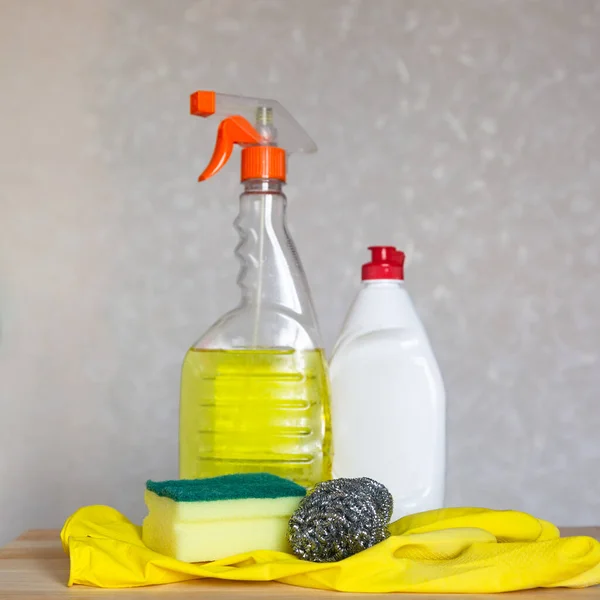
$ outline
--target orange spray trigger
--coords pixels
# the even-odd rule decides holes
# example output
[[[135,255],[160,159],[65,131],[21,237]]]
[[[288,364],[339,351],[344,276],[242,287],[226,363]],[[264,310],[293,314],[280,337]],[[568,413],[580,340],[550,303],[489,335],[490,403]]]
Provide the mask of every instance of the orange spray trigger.
[[[232,153],[234,144],[244,145],[258,144],[262,141],[259,134],[249,122],[243,116],[235,115],[225,119],[220,123],[217,134],[217,138],[212,158],[207,167],[199,177],[198,181],[203,181],[216,174],[228,161]]]
[[[204,181],[218,172],[227,162],[231,156],[235,144],[242,146],[241,159],[241,182],[253,179],[275,179],[286,182],[287,157],[294,153],[311,153],[317,150],[316,144],[291,114],[277,100],[226,94],[208,90],[200,90],[190,94],[190,114],[205,118],[216,117],[221,120],[213,155],[209,164],[200,176],[198,181]]]

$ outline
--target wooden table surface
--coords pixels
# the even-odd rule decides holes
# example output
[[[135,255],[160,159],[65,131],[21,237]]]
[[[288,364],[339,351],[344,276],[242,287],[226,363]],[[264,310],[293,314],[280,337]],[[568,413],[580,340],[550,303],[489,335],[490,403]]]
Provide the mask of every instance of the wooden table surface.
[[[345,594],[300,588],[272,582],[266,583],[225,582],[213,580],[199,580],[176,584],[119,590],[109,590],[79,586],[67,587],[69,563],[68,558],[63,552],[57,530],[33,530],[26,533],[0,550],[0,600],[18,598],[22,600],[52,600],[100,598],[114,598],[118,600],[140,599],[145,597],[160,598],[213,598],[242,600],[259,598],[306,599],[341,599],[347,596],[352,599],[364,599],[389,598],[394,594]],[[573,600],[600,599],[600,586],[591,588],[534,590],[510,593],[510,600],[567,598]],[[562,535],[590,535],[600,540],[600,527],[588,528],[562,528]],[[422,600],[438,596],[427,594],[402,594],[402,600]],[[490,598],[490,595],[469,595],[469,598]]]

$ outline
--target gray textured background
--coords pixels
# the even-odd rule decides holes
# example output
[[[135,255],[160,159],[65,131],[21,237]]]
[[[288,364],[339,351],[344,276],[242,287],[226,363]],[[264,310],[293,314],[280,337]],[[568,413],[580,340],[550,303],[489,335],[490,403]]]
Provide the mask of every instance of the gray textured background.
[[[448,503],[523,509],[562,524],[599,523],[600,252],[600,1],[337,1],[0,0],[0,542],[30,527],[57,527],[72,510],[86,503],[109,503],[135,519],[142,517],[144,480],[176,476],[179,370],[185,350],[237,298],[234,218],[237,210],[238,160],[205,185],[195,181],[210,156],[217,124],[188,117],[188,94],[200,88],[279,98],[314,135],[320,154],[292,160],[288,189],[291,228],[309,278],[329,351],[354,292],[368,244],[397,244],[408,252],[407,282],[439,358],[449,396]]]

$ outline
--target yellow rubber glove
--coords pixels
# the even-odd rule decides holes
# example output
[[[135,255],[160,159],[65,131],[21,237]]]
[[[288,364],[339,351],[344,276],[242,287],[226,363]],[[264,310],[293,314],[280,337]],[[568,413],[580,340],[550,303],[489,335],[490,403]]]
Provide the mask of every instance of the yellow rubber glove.
[[[310,563],[285,553],[260,550],[205,564],[193,564],[181,562],[148,549],[141,540],[141,528],[133,524],[116,510],[106,506],[89,506],[76,511],[66,522],[61,533],[63,548],[69,553],[71,566],[69,585],[78,584],[109,588],[119,588],[171,583],[198,578],[256,581],[277,581],[298,586],[352,592],[490,593],[544,587],[585,587],[600,584],[600,542],[588,537],[560,538],[556,526],[523,513],[475,508],[454,508],[425,512],[403,518],[391,525],[392,537],[373,547],[338,563]]]

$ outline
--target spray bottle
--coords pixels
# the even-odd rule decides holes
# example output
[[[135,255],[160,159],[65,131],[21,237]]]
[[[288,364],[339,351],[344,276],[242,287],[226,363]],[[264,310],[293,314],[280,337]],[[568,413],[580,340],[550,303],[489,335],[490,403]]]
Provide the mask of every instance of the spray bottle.
[[[233,224],[241,237],[235,253],[241,264],[237,282],[241,292],[240,303],[219,319],[187,352],[182,369],[180,413],[180,478],[210,477],[234,473],[263,471],[291,479],[307,487],[331,477],[330,395],[327,366],[318,325],[306,277],[297,252],[286,226],[286,198],[282,190],[286,180],[287,155],[296,152],[313,153],[317,146],[295,119],[277,101],[202,91],[191,94],[190,114],[202,117],[221,116],[213,157],[198,181],[203,181],[216,174],[228,161],[235,145],[241,146],[241,181],[243,186],[238,217]]]

